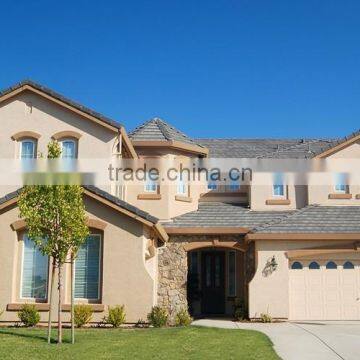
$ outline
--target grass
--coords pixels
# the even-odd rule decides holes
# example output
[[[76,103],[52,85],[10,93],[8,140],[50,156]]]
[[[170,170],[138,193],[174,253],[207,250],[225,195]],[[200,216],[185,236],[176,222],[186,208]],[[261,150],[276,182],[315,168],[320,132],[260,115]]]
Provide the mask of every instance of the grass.
[[[184,328],[146,329],[84,329],[76,330],[76,344],[70,345],[70,330],[64,330],[64,343],[60,345],[54,344],[48,345],[46,341],[46,329],[4,328],[0,328],[0,359],[48,359],[109,359],[113,358],[120,359],[223,359],[252,359],[263,360],[279,359],[273,349],[270,341],[264,334],[254,331],[194,327]]]

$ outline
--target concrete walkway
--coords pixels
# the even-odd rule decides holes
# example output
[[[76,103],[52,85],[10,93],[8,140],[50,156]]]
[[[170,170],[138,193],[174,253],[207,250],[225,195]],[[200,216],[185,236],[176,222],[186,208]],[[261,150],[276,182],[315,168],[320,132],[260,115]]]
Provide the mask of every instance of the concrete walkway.
[[[337,360],[341,359],[350,360],[360,360],[360,322],[353,321],[349,322],[340,321],[336,322],[288,322],[267,324],[257,323],[241,323],[228,320],[216,320],[204,319],[194,321],[192,325],[236,329],[256,330],[264,333],[270,338],[274,345],[274,349],[283,360]]]

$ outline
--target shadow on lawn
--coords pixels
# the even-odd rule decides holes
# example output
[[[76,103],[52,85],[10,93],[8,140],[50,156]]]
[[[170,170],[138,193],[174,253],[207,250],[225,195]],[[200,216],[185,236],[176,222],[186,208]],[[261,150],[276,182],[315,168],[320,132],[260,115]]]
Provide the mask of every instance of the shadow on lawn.
[[[36,334],[31,331],[25,332],[18,332],[17,330],[5,329],[0,329],[0,335],[3,334],[18,337],[26,338],[30,338],[38,340],[43,340],[41,341],[47,343],[47,336],[46,334],[42,335]],[[51,344],[56,344],[57,340],[53,338],[51,338]],[[65,338],[65,340],[63,337],[63,343],[70,343],[70,341],[69,340]]]

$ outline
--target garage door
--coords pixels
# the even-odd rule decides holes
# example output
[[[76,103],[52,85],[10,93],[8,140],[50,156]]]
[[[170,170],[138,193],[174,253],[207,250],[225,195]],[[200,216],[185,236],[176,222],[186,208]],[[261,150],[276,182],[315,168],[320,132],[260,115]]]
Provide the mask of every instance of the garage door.
[[[360,320],[360,262],[352,259],[344,259],[338,260],[332,259],[320,260],[315,258],[308,260],[301,260],[299,259],[289,262],[289,319],[294,320]]]

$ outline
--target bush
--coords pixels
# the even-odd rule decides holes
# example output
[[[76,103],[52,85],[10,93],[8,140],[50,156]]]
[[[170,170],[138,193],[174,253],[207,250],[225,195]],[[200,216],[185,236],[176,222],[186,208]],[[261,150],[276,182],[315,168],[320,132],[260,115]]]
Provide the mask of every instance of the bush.
[[[82,304],[80,305],[75,305],[74,308],[74,321],[75,325],[79,328],[85,325],[91,321],[92,320],[93,312],[92,308],[90,305]]]
[[[109,305],[108,314],[108,315],[106,319],[106,322],[110,324],[114,327],[116,328],[123,324],[125,322],[126,318],[125,310],[124,309],[124,305],[120,306],[121,305],[117,305],[113,307],[110,307]]]
[[[237,321],[241,321],[247,318],[247,310],[246,308],[245,301],[241,299],[237,298],[235,299],[234,308],[234,319]]]
[[[31,327],[37,325],[40,320],[40,315],[38,311],[35,306],[35,305],[28,304],[24,304],[21,309],[17,314],[21,322],[27,327]]]
[[[143,319],[139,319],[135,325],[136,328],[147,328],[148,326],[148,325]]]
[[[177,312],[175,320],[175,325],[178,326],[189,326],[192,322],[193,320],[188,311],[185,307]]]
[[[271,316],[269,314],[265,313],[261,313],[260,316],[260,321],[264,323],[271,323],[273,320]]]
[[[159,328],[167,325],[168,319],[168,313],[166,309],[162,308],[159,306],[154,306],[151,311],[148,315],[147,317],[150,324],[155,327]]]

